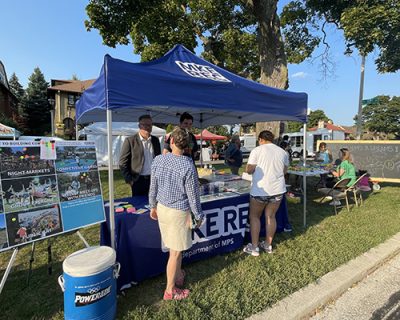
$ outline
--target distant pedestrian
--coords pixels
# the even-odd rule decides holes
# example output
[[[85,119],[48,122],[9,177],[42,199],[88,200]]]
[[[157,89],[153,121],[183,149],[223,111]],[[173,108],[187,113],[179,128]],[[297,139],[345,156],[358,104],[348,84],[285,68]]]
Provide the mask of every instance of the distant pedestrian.
[[[241,149],[240,151],[241,146],[241,142],[239,136],[233,136],[228,147],[225,152],[225,164],[229,166],[230,169],[232,174],[238,175],[239,174],[239,170],[243,163],[243,155]]]

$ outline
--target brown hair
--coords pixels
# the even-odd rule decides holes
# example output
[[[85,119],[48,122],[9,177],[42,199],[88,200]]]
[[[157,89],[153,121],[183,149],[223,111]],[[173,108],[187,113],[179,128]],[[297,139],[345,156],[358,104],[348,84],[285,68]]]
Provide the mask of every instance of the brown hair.
[[[341,150],[340,148],[340,153],[342,160],[342,161],[349,160],[347,161],[352,162],[352,158],[350,152],[347,148],[342,148]]]
[[[274,136],[272,132],[267,130],[264,130],[259,133],[258,139],[261,139],[267,141],[273,142],[274,140]]]
[[[187,130],[179,127],[175,127],[175,128],[171,133],[171,137],[172,137],[177,148],[178,148],[181,150],[182,150],[188,147],[189,143],[189,134]]]
[[[138,123],[139,122],[144,119],[148,119],[152,120],[152,117],[150,115],[146,114],[143,114],[145,115],[141,115],[138,119]]]

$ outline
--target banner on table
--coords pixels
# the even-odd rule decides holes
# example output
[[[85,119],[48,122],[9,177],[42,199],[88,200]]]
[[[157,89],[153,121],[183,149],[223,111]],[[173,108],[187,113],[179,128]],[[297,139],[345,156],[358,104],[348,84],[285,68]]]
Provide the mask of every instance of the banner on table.
[[[192,231],[193,246],[188,250],[183,253],[183,258],[185,262],[194,261],[207,258],[216,255],[236,250],[242,246],[245,233],[247,228],[249,204],[248,199],[248,195],[244,196],[230,198],[218,201],[218,205],[212,203],[202,205],[205,216],[205,221],[201,227]]]
[[[105,216],[94,142],[80,141],[57,141],[55,145],[56,153],[56,160],[42,159],[40,141],[0,141],[0,251],[2,251],[37,240],[60,234],[89,225],[105,221]]]

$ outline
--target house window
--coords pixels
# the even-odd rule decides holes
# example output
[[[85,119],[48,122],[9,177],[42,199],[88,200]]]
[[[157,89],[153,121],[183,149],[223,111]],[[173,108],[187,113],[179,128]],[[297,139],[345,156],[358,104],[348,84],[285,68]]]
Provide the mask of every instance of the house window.
[[[68,96],[68,105],[70,106],[74,106],[75,104],[75,96],[70,94]]]
[[[70,118],[65,118],[63,121],[65,128],[65,130],[69,130],[74,129],[75,125],[74,120]]]

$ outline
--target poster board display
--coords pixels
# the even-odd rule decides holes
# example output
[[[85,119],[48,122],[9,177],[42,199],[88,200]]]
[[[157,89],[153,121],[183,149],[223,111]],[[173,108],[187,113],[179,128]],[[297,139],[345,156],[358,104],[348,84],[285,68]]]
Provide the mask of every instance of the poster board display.
[[[332,153],[334,160],[338,158],[339,152],[341,148],[347,148],[352,155],[354,164],[357,170],[363,170],[368,172],[371,178],[380,181],[400,183],[400,141],[398,140],[381,141],[363,140],[323,140],[327,145],[327,147]],[[318,147],[319,145],[320,141],[318,141]]]
[[[55,161],[51,157],[43,158],[44,155],[53,153],[43,149],[44,141],[0,141],[0,252],[21,245],[105,221],[104,207],[96,156],[95,142],[82,141],[60,141],[48,143],[48,147],[55,149]]]

